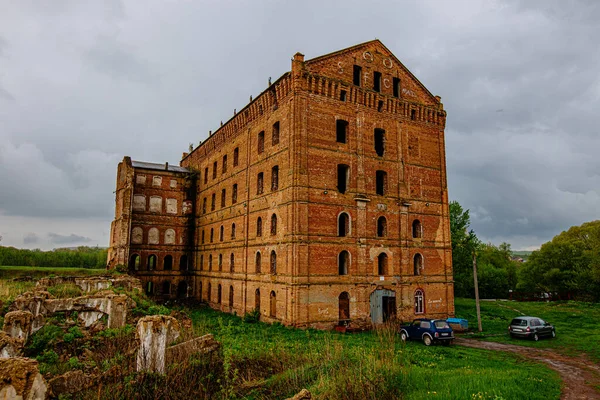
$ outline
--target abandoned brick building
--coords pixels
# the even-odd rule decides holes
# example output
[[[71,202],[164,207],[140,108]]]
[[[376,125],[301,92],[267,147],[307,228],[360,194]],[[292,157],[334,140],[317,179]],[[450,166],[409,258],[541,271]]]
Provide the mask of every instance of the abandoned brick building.
[[[179,166],[132,161],[128,156],[118,166],[115,219],[112,224],[108,266],[125,265],[141,279],[148,294],[163,298],[192,297],[218,309],[240,315],[258,308],[263,320],[304,327],[330,328],[339,324],[369,322],[380,323],[394,316],[407,320],[416,316],[445,317],[454,314],[453,288],[444,137],[446,115],[439,97],[432,95],[378,39],[306,61],[299,52],[292,59],[291,68],[199,145],[184,154]]]

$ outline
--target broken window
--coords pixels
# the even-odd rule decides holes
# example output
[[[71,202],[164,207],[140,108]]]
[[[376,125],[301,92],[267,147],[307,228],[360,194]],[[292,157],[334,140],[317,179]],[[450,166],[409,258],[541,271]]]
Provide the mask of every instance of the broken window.
[[[379,276],[383,276],[388,275],[388,257],[386,253],[380,253],[378,257],[378,274]]]
[[[217,194],[213,193],[211,199],[211,211],[215,211],[216,205],[216,195]]]
[[[422,226],[420,221],[418,220],[414,220],[412,226],[412,234],[413,238],[421,238],[422,236]]]
[[[350,218],[348,214],[344,212],[338,216],[338,236],[340,237],[344,237],[348,235],[349,235],[350,229]]]
[[[414,257],[414,275],[417,276],[422,274],[423,268],[423,258],[421,254],[417,253]]]
[[[338,164],[337,169],[337,188],[340,193],[346,193],[349,180],[349,166],[344,164]]]
[[[383,237],[387,236],[387,221],[385,217],[382,216],[378,218],[377,223],[377,237]]]
[[[170,255],[166,255],[163,262],[163,269],[166,270],[170,270],[172,269],[173,261],[173,257]]]
[[[382,75],[380,72],[376,71],[374,71],[374,75],[373,90],[377,92],[380,92],[381,90],[381,81]]]
[[[349,252],[345,250],[341,252],[340,252],[338,256],[338,267],[339,275],[347,275],[348,273],[350,258]]]
[[[260,154],[264,152],[264,131],[261,131],[258,135],[258,141],[257,148],[258,154]]]
[[[234,150],[233,157],[233,167],[235,167],[239,165],[239,148],[236,147]]]
[[[219,254],[218,257],[218,270],[221,271],[222,271],[222,268],[223,258],[222,254]]]
[[[261,273],[261,253],[259,252],[256,253],[255,262],[255,269],[256,273]]]
[[[339,143],[347,143],[347,138],[349,122],[347,121],[339,119],[337,120],[336,121],[336,141]]]
[[[350,318],[350,303],[349,294],[346,292],[342,292],[339,296],[339,317],[340,323],[347,322]]]
[[[217,172],[218,164],[216,160],[213,164],[213,170],[212,179],[216,179],[217,175]]]
[[[236,184],[233,185],[232,194],[232,204],[234,204],[238,201],[237,200],[238,185]]]
[[[236,235],[236,224],[234,223],[232,223],[231,232],[231,238],[232,240],[235,239]]]
[[[397,98],[399,97],[400,91],[400,79],[395,77],[393,79],[393,96]]]
[[[226,205],[226,189],[222,189],[221,196],[221,208],[224,208]]]
[[[224,226],[222,225],[221,224],[220,229],[219,240],[222,242],[224,239]]]
[[[203,199],[202,214],[205,214],[206,213],[207,205],[207,199],[206,197]]]
[[[222,161],[222,174],[225,174],[227,171],[227,155],[224,155]]]
[[[263,179],[264,175],[263,172],[260,172],[257,177],[257,195],[259,195],[263,194]]]
[[[165,295],[170,295],[170,291],[171,285],[170,281],[164,281],[162,287],[162,294]]]
[[[275,275],[277,270],[277,259],[276,252],[273,250],[272,249],[270,256],[270,273],[273,275]]]
[[[276,308],[277,310],[276,301],[276,295],[275,291],[271,291],[270,296],[270,317],[276,318]]]
[[[362,76],[362,67],[358,66],[359,65],[354,65],[353,68],[353,84],[357,86],[361,86]]]
[[[271,229],[270,231],[271,235],[276,235],[277,233],[277,218],[276,214],[272,214],[271,221]]]
[[[387,174],[386,172],[381,170],[377,170],[376,173],[376,193],[381,196],[386,195],[387,191]]]
[[[374,147],[377,155],[381,157],[384,155],[385,147],[385,130],[378,128],[377,127],[374,131]]]
[[[260,289],[256,289],[255,292],[255,306],[254,308],[255,310],[260,312]]]
[[[232,272],[233,274],[235,267],[235,260],[234,253],[231,253],[230,256],[230,272]]]
[[[256,236],[259,237],[263,236],[262,235],[262,218],[258,216],[257,221]]]
[[[344,102],[346,101],[347,95],[347,91],[345,90],[341,90],[340,93],[340,100]]]
[[[424,292],[420,289],[419,289],[415,291],[414,299],[415,301],[415,314],[420,314],[424,313]]]
[[[278,121],[273,124],[272,135],[272,145],[274,146],[278,144],[279,144],[280,136],[280,125],[279,121]]]
[[[272,172],[271,176],[272,180],[271,185],[271,190],[274,191],[278,190],[278,184],[279,178],[278,180],[279,175],[279,173],[278,175],[279,170],[278,166],[274,166],[273,168],[272,166]]]
[[[135,270],[135,271],[139,270],[140,266],[141,259],[140,255],[136,254],[133,254],[130,259],[129,265],[129,269],[131,270]]]

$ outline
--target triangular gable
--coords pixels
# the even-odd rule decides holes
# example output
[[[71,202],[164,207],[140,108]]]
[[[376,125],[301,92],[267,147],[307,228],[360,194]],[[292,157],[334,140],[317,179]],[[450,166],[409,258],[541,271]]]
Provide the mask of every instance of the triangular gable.
[[[408,100],[430,105],[440,103],[436,98],[398,59],[380,40],[376,39],[317,57],[306,61],[305,66],[309,72],[343,80],[351,83],[353,79],[353,68],[355,64],[362,68],[362,86],[366,88],[373,88],[374,71],[382,73],[382,92],[391,91],[390,87],[393,85],[393,78],[399,78],[401,89],[400,97]]]

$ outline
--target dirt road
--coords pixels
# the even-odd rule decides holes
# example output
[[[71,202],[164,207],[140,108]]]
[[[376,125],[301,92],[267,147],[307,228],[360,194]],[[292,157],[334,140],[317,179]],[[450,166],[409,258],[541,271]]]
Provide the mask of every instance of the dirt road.
[[[600,392],[593,386],[600,386],[600,366],[583,357],[571,357],[559,354],[549,350],[538,349],[522,346],[498,343],[481,341],[473,339],[460,338],[456,338],[454,342],[457,345],[481,349],[503,351],[516,353],[529,359],[545,363],[551,368],[558,372],[564,384],[562,389],[561,400],[577,400],[600,399]]]

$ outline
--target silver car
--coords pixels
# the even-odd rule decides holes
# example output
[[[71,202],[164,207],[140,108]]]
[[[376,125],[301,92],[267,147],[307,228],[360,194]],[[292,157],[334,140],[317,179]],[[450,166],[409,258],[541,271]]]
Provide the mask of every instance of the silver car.
[[[526,316],[521,317],[517,317],[512,320],[508,328],[509,335],[513,338],[517,337],[526,338],[530,338],[537,342],[542,337],[556,337],[555,327],[541,319],[536,317]]]

